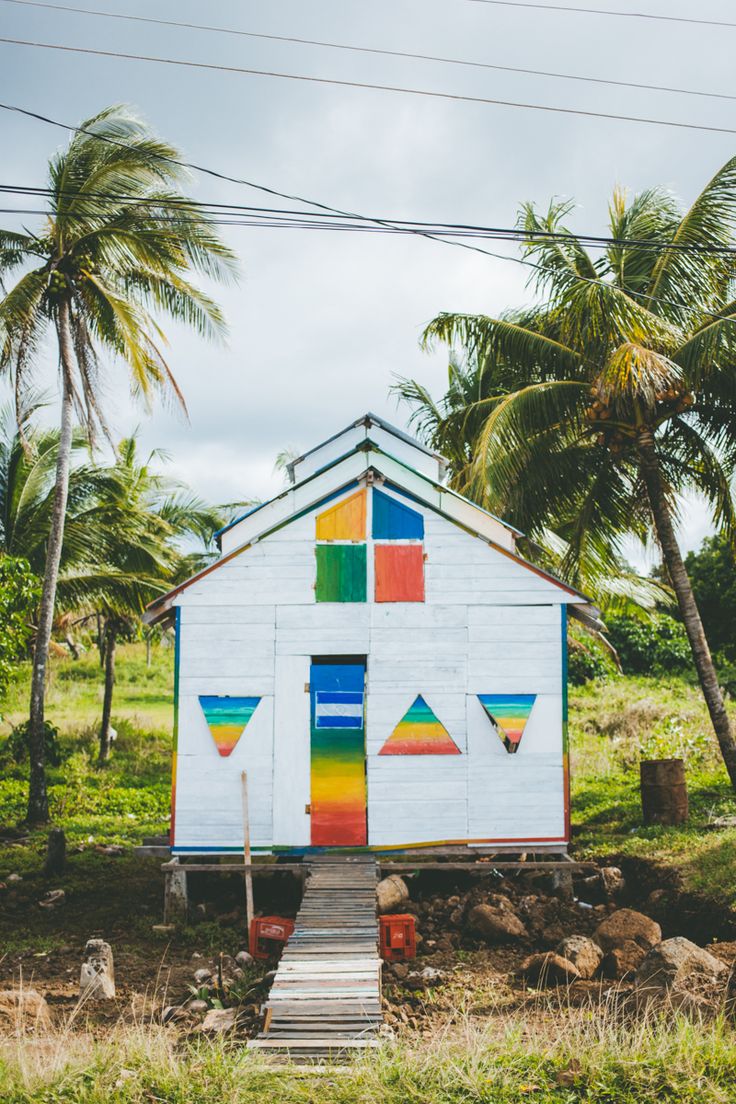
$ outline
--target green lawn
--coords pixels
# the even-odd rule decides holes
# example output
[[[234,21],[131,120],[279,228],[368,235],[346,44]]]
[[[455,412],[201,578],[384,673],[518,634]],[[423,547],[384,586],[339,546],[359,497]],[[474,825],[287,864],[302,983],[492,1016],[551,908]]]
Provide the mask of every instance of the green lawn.
[[[110,763],[100,770],[95,763],[102,696],[102,673],[96,651],[90,650],[76,661],[66,656],[52,659],[46,715],[60,730],[65,759],[59,767],[48,770],[52,819],[64,827],[70,842],[139,842],[144,835],[162,833],[168,825],[170,785],[170,757],[173,714],[173,649],[159,646],[153,649],[149,668],[143,643],[120,646],[112,721],[118,733]],[[27,765],[16,765],[5,755],[0,763],[0,822],[8,824],[24,816]],[[13,724],[27,716],[29,666],[25,667],[6,701],[0,733],[7,734]],[[21,857],[14,848],[16,869]]]
[[[160,645],[152,648],[150,668],[146,663],[146,649],[144,644],[122,644],[118,648],[115,695],[113,712],[115,717],[128,719],[137,729],[170,734],[173,718],[173,648]],[[96,649],[91,648],[74,661],[69,655],[51,657],[46,716],[64,732],[76,734],[99,724],[103,693],[103,674]],[[3,722],[0,726],[0,734],[8,732],[11,725],[27,717],[30,671],[30,664],[24,664],[2,707]]]

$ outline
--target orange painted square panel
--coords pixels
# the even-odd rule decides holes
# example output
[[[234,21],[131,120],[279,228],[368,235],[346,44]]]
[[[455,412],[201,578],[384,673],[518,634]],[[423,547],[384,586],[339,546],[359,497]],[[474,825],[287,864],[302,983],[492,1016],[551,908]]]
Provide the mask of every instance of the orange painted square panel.
[[[423,545],[375,544],[375,602],[424,602],[424,554]]]

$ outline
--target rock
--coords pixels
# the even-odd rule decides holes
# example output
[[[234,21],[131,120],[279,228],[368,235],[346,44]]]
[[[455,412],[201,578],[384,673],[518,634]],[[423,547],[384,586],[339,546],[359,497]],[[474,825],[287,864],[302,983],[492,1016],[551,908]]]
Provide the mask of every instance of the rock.
[[[729,967],[736,963],[736,942],[716,942],[708,945],[705,950],[723,962]]]
[[[561,957],[572,963],[578,971],[581,978],[587,980],[592,979],[596,974],[603,958],[603,954],[599,946],[591,939],[582,935],[572,935],[562,940],[556,949],[556,953]]]
[[[736,816],[730,815],[725,815],[723,816],[715,817],[704,827],[709,830],[722,829],[736,827]]]
[[[161,1015],[161,1020],[163,1024],[167,1024],[180,1022],[188,1018],[187,1010],[182,1006],[175,1006],[171,1005],[163,1008]]]
[[[646,949],[631,940],[629,940],[609,952],[603,959],[601,970],[603,976],[610,980],[622,980],[628,978],[634,974],[648,953]]]
[[[80,997],[93,1000],[104,999],[112,999],[116,996],[113,956],[111,946],[101,939],[90,939],[85,947],[80,976]]]
[[[377,903],[378,913],[384,914],[399,910],[403,903],[409,899],[409,890],[404,880],[399,875],[390,875],[379,882],[376,888]]]
[[[154,924],[151,929],[155,934],[170,934],[176,931],[176,926],[172,924]]]
[[[649,951],[636,972],[635,981],[639,988],[673,989],[693,992],[705,988],[710,988],[727,973],[728,967],[720,960],[684,937],[676,937],[661,942]]]
[[[50,1027],[49,1008],[43,996],[33,989],[24,989],[20,990],[0,990],[0,1023],[5,1027],[20,1032],[28,1028],[45,1029]]]
[[[659,888],[652,891],[647,898],[646,905],[651,908],[656,909],[660,909],[666,905],[669,897],[668,890],[661,888]]]
[[[504,912],[513,912],[514,910],[513,906],[509,898],[501,894],[493,893],[488,896],[486,903],[491,907]]]
[[[64,832],[61,828],[55,827],[48,833],[47,850],[43,871],[45,877],[57,877],[63,873],[66,863],[66,841]]]
[[[523,962],[520,973],[531,984],[549,987],[562,984],[568,984],[580,978],[581,974],[572,962],[553,952],[533,954]]]
[[[63,889],[49,890],[42,900],[38,902],[39,906],[46,909],[53,909],[65,903],[66,895]]]
[[[16,873],[11,873],[7,878],[7,882],[10,884],[18,883],[22,881],[22,876]]]
[[[205,1000],[195,999],[188,1002],[187,1006],[187,1010],[192,1013],[198,1015],[206,1013],[208,1009],[208,1004]]]
[[[235,957],[235,961],[242,970],[246,970],[252,968],[255,964],[255,960],[251,954],[245,950],[241,950]]]
[[[392,964],[391,970],[393,974],[397,979],[402,980],[408,976],[409,972],[409,966],[404,962],[396,962]]]
[[[207,1013],[202,1024],[202,1030],[206,1032],[223,1033],[232,1029],[236,1025],[237,1011],[234,1007],[229,1009],[210,1009]]]
[[[403,983],[405,988],[415,991],[432,987],[441,983],[444,978],[444,973],[430,966],[428,966],[420,971],[416,971],[409,973]]]
[[[604,891],[608,897],[614,897],[621,894],[625,888],[625,880],[621,870],[616,867],[603,867],[600,872],[600,876]]]
[[[661,941],[662,935],[660,925],[643,914],[633,910],[624,908],[614,911],[595,930],[593,940],[607,953],[629,941],[635,942],[648,950]]]
[[[581,1063],[575,1058],[569,1060],[567,1064],[564,1068],[557,1071],[554,1076],[555,1083],[560,1087],[565,1088],[570,1088],[574,1087],[580,1076],[582,1069]]]
[[[527,937],[527,930],[523,923],[510,908],[506,910],[489,905],[481,904],[474,907],[470,912],[468,918],[468,926],[473,930],[492,942],[505,942]]]
[[[540,942],[549,949],[555,949],[561,940],[565,938],[565,929],[560,925],[552,925],[543,929],[539,935]]]
[[[213,973],[211,969],[203,967],[196,970],[193,975],[195,983],[199,986],[207,985],[213,981]]]

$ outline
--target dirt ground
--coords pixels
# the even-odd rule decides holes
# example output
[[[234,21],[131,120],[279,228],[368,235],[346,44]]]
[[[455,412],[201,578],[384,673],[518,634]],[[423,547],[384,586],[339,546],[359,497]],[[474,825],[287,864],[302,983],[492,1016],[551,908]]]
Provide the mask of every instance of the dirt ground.
[[[238,876],[190,875],[192,923],[182,930],[160,930],[163,888],[160,861],[86,848],[69,855],[66,873],[48,882],[37,868],[12,879],[12,849],[0,872],[0,989],[22,986],[36,989],[49,1003],[52,1020],[66,1023],[78,1007],[80,965],[86,940],[99,937],[110,943],[114,951],[117,999],[87,1005],[72,1018],[79,1031],[101,1033],[117,1022],[167,1015],[184,1029],[197,1029],[197,1019],[175,1011],[197,996],[194,974],[197,969],[221,970],[229,1003],[246,1008],[241,1027],[250,1035],[260,1027],[259,1008],[267,992],[270,963],[260,963],[233,981],[235,954],[247,947],[244,927],[243,884]],[[663,936],[684,935],[700,945],[736,940],[736,913],[682,892],[675,872],[646,862],[610,856],[610,863],[622,867],[625,885],[614,902],[594,886],[576,878],[571,896],[552,886],[550,875],[475,876],[461,872],[424,872],[408,878],[412,900],[400,910],[415,914],[419,943],[416,961],[384,969],[385,1020],[394,1031],[411,1030],[431,1034],[438,1025],[469,1017],[506,1019],[511,1012],[530,1008],[540,997],[519,975],[521,965],[532,952],[553,950],[566,935],[590,934],[615,907],[637,908],[662,926]],[[528,934],[499,945],[488,942],[470,927],[466,919],[473,905],[505,897],[524,921]],[[300,883],[287,872],[256,880],[256,910],[262,914],[294,916],[300,900]],[[568,1007],[604,1001],[613,983],[609,980],[577,981],[558,997]],[[51,909],[41,905],[50,889],[64,889],[64,900]],[[209,1002],[222,996],[214,983],[204,995]],[[430,967],[430,978],[416,977]]]

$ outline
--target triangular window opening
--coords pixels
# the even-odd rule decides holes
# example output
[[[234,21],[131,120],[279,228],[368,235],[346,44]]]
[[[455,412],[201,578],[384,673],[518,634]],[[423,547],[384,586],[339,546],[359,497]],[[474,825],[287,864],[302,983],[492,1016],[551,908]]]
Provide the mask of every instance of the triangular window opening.
[[[521,695],[477,694],[479,700],[508,753],[513,755],[518,751],[523,734],[537,695]]]
[[[199,695],[199,700],[203,713],[219,755],[226,758],[233,752],[261,699],[260,697],[240,697]]]

